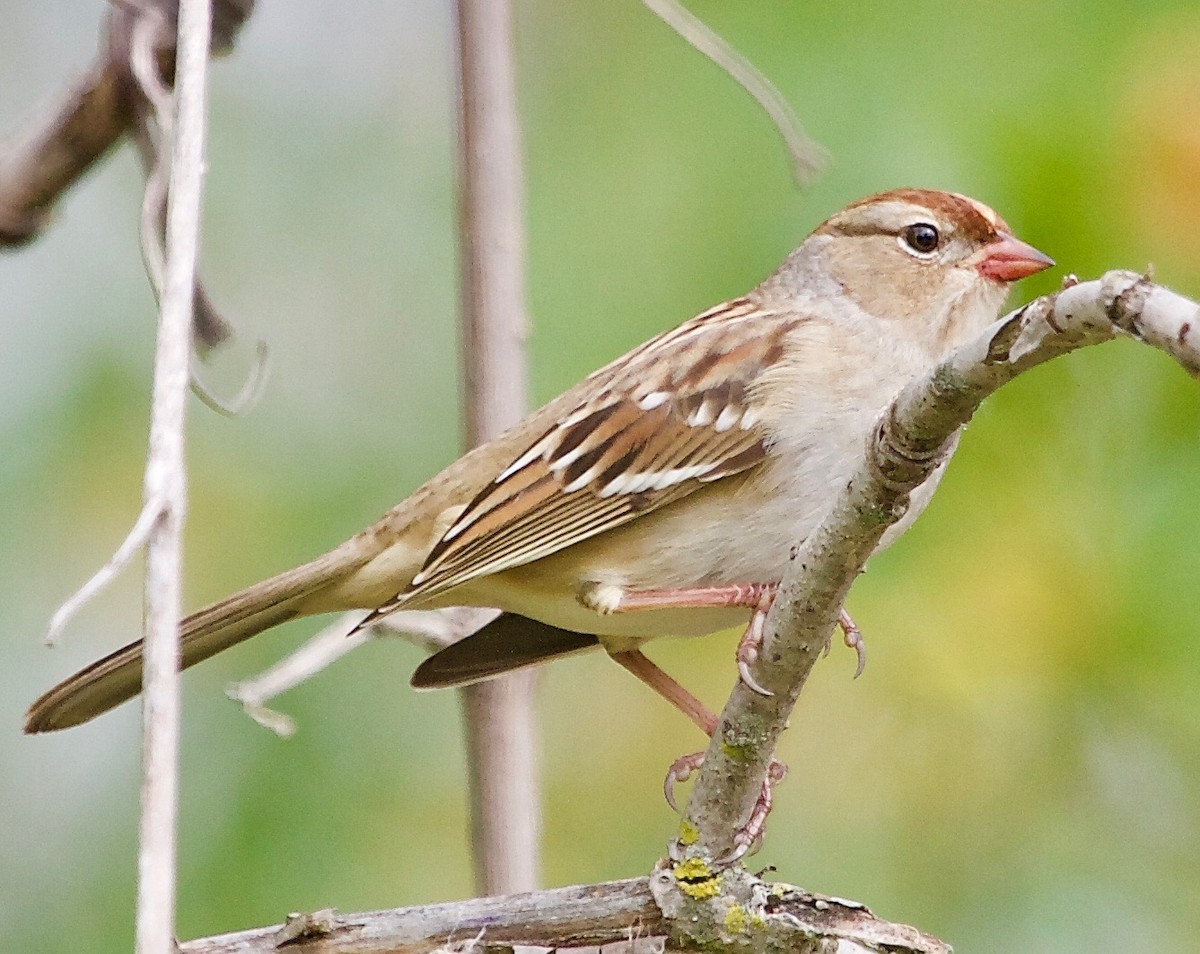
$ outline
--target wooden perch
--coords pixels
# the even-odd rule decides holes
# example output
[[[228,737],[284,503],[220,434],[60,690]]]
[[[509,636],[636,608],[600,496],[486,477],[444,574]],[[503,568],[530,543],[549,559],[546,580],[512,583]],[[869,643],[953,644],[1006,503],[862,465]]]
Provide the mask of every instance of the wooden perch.
[[[541,951],[570,948],[626,954],[704,949],[786,951],[803,954],[837,950],[840,954],[885,951],[895,954],[950,954],[948,946],[908,926],[877,919],[867,908],[852,902],[812,894],[790,885],[766,882],[738,870],[719,877],[720,883],[688,882],[665,868],[641,878],[522,894],[345,915],[326,911],[313,915],[293,915],[282,925],[200,939],[180,945],[180,954],[263,954],[283,950],[303,954],[423,954],[435,951],[506,951],[532,947]]]

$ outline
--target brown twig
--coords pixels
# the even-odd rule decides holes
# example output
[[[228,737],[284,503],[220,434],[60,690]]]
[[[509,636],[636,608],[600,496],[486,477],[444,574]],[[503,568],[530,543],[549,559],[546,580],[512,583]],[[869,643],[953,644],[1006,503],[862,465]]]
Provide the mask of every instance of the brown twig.
[[[30,121],[27,128],[15,136],[0,160],[0,246],[16,247],[38,238],[51,219],[52,208],[59,198],[136,125],[139,111],[138,94],[129,63],[133,29],[150,11],[165,25],[154,53],[160,75],[172,78],[175,67],[174,27],[178,5],[177,0],[114,0],[102,29],[101,48],[95,65],[62,96],[56,107]],[[230,52],[237,35],[253,10],[253,0],[216,0],[212,36],[213,55]]]
[[[644,5],[698,51],[707,57],[746,90],[758,103],[772,121],[783,140],[791,159],[794,179],[801,188],[807,187],[825,167],[829,157],[824,149],[806,133],[789,103],[767,77],[723,38],[695,16],[677,0],[643,0]]]
[[[460,117],[460,223],[462,319],[462,357],[468,446],[491,439],[522,417],[526,405],[523,205],[521,163],[512,48],[511,10],[509,0],[460,0],[456,3],[459,47]],[[534,888],[538,880],[539,802],[533,719],[534,675],[526,671],[462,689],[466,727],[476,888],[479,894],[509,893]]]
[[[49,223],[53,207],[58,198],[119,141],[128,127],[130,119],[124,94],[121,70],[110,61],[102,61],[68,91],[57,108],[31,122],[0,159],[0,247],[16,248],[39,237]]]
[[[897,954],[949,954],[949,947],[913,928],[879,919],[863,906],[849,901],[812,894],[790,885],[768,883],[744,874],[723,878],[721,883],[682,883],[667,870],[642,878],[499,897],[344,915],[319,912],[319,917],[292,915],[288,924],[317,927],[282,949],[325,954],[429,954],[434,951],[503,952],[526,947],[555,949],[588,948],[614,954],[660,954],[665,950],[787,951],[802,954],[835,951],[853,954],[887,951]],[[180,954],[273,954],[295,930],[284,925],[194,940],[181,945]]]

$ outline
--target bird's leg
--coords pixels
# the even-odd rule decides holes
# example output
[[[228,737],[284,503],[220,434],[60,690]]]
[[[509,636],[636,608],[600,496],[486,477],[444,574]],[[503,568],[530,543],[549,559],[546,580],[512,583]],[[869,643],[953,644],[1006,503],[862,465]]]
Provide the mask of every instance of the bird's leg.
[[[610,653],[611,658],[671,704],[710,737],[716,729],[717,717],[699,700],[640,651],[635,649],[621,652]]]
[[[752,609],[752,615],[737,648],[736,656],[740,677],[749,688],[764,696],[772,695],[752,677],[749,667],[757,660],[762,643],[766,618],[778,589],[778,583],[747,583],[692,588],[631,590],[611,584],[593,584],[581,593],[580,600],[586,606],[602,614],[620,613],[669,608],[704,608],[747,607]],[[839,612],[838,625],[843,632],[845,644],[856,651],[857,662],[854,678],[861,676],[866,664],[866,649],[863,634],[843,607]],[[831,644],[827,640],[825,647],[827,655]]]
[[[773,594],[779,584],[771,582],[719,585],[689,588],[667,589],[628,589],[610,584],[592,584],[581,593],[580,601],[590,608],[605,615],[609,614],[671,608],[689,608],[756,607],[765,594]]]
[[[609,653],[612,659],[669,702],[710,737],[715,733],[718,718],[702,703],[639,650]],[[734,851],[727,860],[729,864],[741,857],[761,838],[772,802],[771,787],[786,775],[787,766],[776,759],[772,759],[758,798],[748,820],[734,835]],[[675,784],[686,779],[703,764],[705,753],[697,752],[677,758],[672,764],[664,780],[664,796],[673,810],[678,810],[674,794]]]
[[[704,608],[747,607],[753,610],[748,626],[739,642],[736,655],[739,673],[743,682],[754,691],[765,696],[772,695],[752,678],[749,667],[757,658],[762,643],[764,622],[778,587],[778,583],[749,583],[680,589],[658,589],[628,590],[610,585],[597,585],[582,594],[581,599],[588,607],[605,614],[668,608]]]

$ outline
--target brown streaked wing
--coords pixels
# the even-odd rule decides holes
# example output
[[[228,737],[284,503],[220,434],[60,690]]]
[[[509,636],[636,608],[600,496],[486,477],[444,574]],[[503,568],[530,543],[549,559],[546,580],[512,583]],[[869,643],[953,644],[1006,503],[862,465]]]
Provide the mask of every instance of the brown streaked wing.
[[[479,493],[433,548],[408,590],[380,609],[381,613],[416,596],[441,592],[481,576],[524,565],[626,523],[635,516],[681,498],[706,483],[747,470],[765,458],[768,434],[746,401],[751,385],[762,372],[783,357],[782,338],[800,319],[762,311],[749,299],[737,299],[703,314],[654,339],[590,377],[590,395],[520,455]]]

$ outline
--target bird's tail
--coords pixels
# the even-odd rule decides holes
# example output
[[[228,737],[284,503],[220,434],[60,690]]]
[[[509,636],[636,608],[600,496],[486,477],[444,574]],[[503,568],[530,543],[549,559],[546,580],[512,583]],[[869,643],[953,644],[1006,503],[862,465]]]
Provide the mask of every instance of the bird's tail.
[[[181,624],[181,669],[187,668],[287,620],[337,607],[326,607],[311,598],[340,580],[338,571],[347,563],[344,548],[339,548],[318,559],[257,584],[188,616]],[[143,663],[143,641],[135,641],[84,668],[44,694],[28,710],[24,729],[26,733],[48,732],[71,727],[90,720],[141,692]]]

